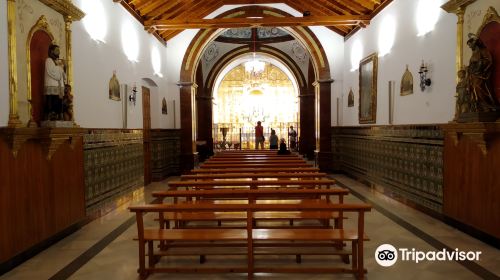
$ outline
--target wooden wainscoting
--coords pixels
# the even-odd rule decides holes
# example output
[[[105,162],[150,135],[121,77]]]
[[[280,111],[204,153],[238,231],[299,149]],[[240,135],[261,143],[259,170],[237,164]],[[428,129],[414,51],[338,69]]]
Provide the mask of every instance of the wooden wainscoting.
[[[444,157],[445,161],[444,174],[444,198],[443,213],[451,218],[485,232],[497,238],[497,243],[500,237],[500,122],[493,123],[451,124],[442,126],[445,132],[445,140]]]
[[[62,232],[84,220],[85,216],[85,207],[83,173],[83,149],[81,133],[79,129],[74,129],[75,134],[70,136],[72,129],[62,129],[62,135],[58,129],[28,128],[21,129],[0,129],[0,274],[20,261],[19,256],[36,247]],[[60,141],[54,141],[58,136]],[[17,156],[13,157],[16,150]]]

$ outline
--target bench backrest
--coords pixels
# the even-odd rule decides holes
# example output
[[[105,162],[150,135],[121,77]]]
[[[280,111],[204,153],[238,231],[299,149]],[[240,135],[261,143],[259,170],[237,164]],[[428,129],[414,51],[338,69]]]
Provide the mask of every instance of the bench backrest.
[[[294,167],[277,167],[251,168],[247,168],[240,167],[238,168],[228,168],[220,169],[216,168],[196,169],[191,170],[190,172],[195,174],[208,173],[218,173],[216,174],[225,173],[252,173],[279,172],[288,172],[286,173],[294,172],[298,173],[305,172],[319,172],[319,168],[313,167],[300,167],[302,168]]]
[[[211,174],[182,175],[180,180],[197,180],[214,179],[249,178],[255,179],[262,178],[323,178],[327,176],[327,173],[318,172],[314,173],[308,172],[302,173],[233,173]]]

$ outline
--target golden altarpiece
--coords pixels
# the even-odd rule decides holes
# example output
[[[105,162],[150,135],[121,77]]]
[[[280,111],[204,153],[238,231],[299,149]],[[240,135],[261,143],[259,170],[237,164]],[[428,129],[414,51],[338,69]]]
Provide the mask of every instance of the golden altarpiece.
[[[48,160],[62,143],[68,141],[72,144],[75,139],[79,137],[81,133],[72,116],[70,121],[65,123],[63,128],[40,127],[41,121],[41,113],[43,109],[43,72],[44,67],[43,62],[47,55],[48,46],[52,43],[60,46],[60,58],[64,59],[67,79],[66,83],[73,89],[72,40],[71,26],[73,21],[79,21],[85,14],[68,0],[7,0],[8,30],[9,100],[9,119],[7,128],[2,128],[2,135],[15,157],[23,144],[30,139],[38,139],[43,145]]]
[[[288,129],[292,124],[297,130],[298,120],[298,92],[291,79],[278,67],[270,63],[266,63],[263,71],[258,72],[252,71],[246,71],[243,64],[237,66],[228,72],[223,78],[214,95],[214,115],[213,136],[215,149],[239,148],[246,149],[253,149],[255,144],[254,129],[257,121],[261,121],[264,128],[264,132],[267,144],[271,130],[275,130],[279,138],[287,138]]]

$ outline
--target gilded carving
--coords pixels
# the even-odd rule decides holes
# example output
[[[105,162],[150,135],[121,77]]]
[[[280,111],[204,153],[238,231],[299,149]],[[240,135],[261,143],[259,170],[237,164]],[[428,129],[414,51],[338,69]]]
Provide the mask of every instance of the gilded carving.
[[[40,0],[40,3],[41,2],[55,10],[60,13],[64,16],[68,16],[74,21],[78,21],[82,19],[85,15],[79,8],[72,4],[73,3],[69,0]]]

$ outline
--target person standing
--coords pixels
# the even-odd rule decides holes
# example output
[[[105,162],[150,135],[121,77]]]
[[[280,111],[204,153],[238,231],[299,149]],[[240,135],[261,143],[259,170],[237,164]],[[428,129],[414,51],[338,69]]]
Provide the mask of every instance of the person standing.
[[[62,101],[64,94],[64,90],[66,82],[66,75],[63,61],[59,58],[60,50],[58,45],[50,44],[48,51],[48,57],[45,62],[44,93],[44,116],[46,120],[62,120]]]
[[[271,149],[278,149],[278,142],[279,140],[274,129],[271,129],[271,134],[269,138],[270,148]]]
[[[260,149],[264,149],[264,139],[263,128],[260,121],[259,122],[258,120],[257,125],[255,128],[255,149],[259,149],[259,148],[259,144],[261,148]]]
[[[288,136],[289,136],[290,148],[292,150],[296,150],[296,147],[297,133],[294,129],[293,126],[290,126]]]

